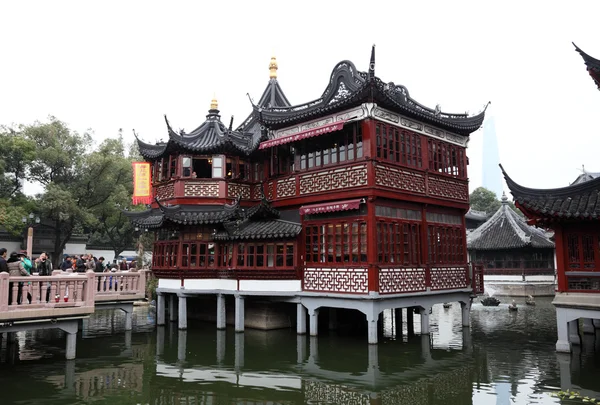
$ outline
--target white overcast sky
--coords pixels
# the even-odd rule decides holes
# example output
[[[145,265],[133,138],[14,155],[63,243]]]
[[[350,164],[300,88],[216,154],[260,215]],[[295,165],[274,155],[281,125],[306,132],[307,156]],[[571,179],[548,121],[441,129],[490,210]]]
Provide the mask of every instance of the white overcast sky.
[[[574,180],[583,164],[589,171],[599,171],[600,95],[571,42],[600,59],[599,1],[332,1],[279,2],[275,1],[21,1],[0,2],[0,124],[29,123],[54,115],[79,132],[92,128],[98,141],[115,134],[122,127],[128,142],[133,141],[132,128],[148,143],[167,137],[162,114],[167,114],[174,128],[190,131],[204,121],[213,93],[217,96],[224,123],[234,114],[236,126],[251,112],[247,92],[257,101],[268,81],[268,63],[273,54],[279,62],[279,82],[291,103],[299,104],[319,97],[327,84],[331,70],[340,60],[351,59],[359,70],[367,70],[372,43],[376,44],[376,73],[382,80],[406,86],[414,99],[433,108],[438,102],[444,111],[478,113],[489,100],[495,118],[501,163],[517,183],[534,188],[564,187]],[[469,146],[471,190],[482,183],[482,130],[472,134]]]

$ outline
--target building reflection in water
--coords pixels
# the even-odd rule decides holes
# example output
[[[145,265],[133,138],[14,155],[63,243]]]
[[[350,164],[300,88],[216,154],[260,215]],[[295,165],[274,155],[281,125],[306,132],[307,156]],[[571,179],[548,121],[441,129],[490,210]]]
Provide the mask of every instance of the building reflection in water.
[[[390,339],[378,345],[367,345],[362,337],[340,337],[329,333],[318,337],[298,336],[287,330],[269,332],[248,330],[244,333],[216,330],[209,324],[198,324],[186,331],[179,331],[173,323],[149,333],[135,331],[109,336],[91,331],[78,342],[78,359],[73,361],[44,359],[29,345],[53,342],[54,336],[20,336],[15,343],[2,342],[0,378],[12,387],[1,403],[32,402],[52,405],[104,399],[115,403],[134,403],[158,405],[175,403],[194,404],[229,403],[274,404],[439,404],[495,404],[558,403],[548,395],[552,390],[569,389],[598,398],[595,353],[600,346],[600,336],[585,335],[582,346],[576,348],[572,356],[557,354],[552,350],[554,332],[545,322],[543,313],[521,311],[515,319],[508,311],[495,313],[475,308],[471,330],[458,327],[451,321],[453,308],[448,311],[434,308],[431,336],[416,336],[406,339]],[[37,376],[33,386],[29,379],[12,378],[12,369],[23,375]],[[509,343],[517,337],[520,348]],[[546,340],[545,333],[553,335]]]

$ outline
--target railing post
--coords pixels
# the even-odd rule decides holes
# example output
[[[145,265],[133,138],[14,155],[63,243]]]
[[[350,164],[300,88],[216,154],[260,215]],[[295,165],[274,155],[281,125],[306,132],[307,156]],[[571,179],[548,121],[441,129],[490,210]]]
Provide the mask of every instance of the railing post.
[[[95,300],[95,294],[97,286],[95,274],[93,270],[89,270],[86,272],[87,280],[85,290],[86,291],[85,298],[85,306],[94,306]]]
[[[137,273],[139,273],[138,286],[138,292],[143,294],[144,298],[146,297],[146,274],[149,270],[141,270]]]
[[[0,312],[4,312],[8,311],[9,288],[9,273],[3,272],[0,275]]]

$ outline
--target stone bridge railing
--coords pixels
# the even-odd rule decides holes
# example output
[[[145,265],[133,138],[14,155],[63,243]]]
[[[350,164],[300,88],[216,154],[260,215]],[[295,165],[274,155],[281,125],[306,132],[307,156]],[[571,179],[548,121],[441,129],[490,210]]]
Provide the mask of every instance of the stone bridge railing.
[[[46,318],[62,318],[88,315],[94,312],[96,303],[140,300],[145,298],[146,278],[146,269],[136,272],[123,272],[95,273],[91,271],[84,273],[74,273],[59,271],[54,271],[51,276],[28,276],[10,277],[8,273],[0,273],[0,322],[9,322],[17,320],[28,320]]]

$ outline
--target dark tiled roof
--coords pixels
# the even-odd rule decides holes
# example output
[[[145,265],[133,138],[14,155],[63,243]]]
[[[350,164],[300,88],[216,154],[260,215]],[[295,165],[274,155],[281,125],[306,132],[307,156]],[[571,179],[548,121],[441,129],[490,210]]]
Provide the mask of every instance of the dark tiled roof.
[[[331,74],[329,84],[320,98],[304,104],[285,107],[269,107],[254,105],[254,114],[260,117],[262,122],[274,128],[289,125],[328,113],[333,113],[365,101],[373,101],[382,106],[392,110],[454,132],[463,135],[468,135],[478,129],[483,122],[485,111],[473,116],[465,114],[453,114],[441,112],[439,108],[432,109],[424,106],[410,97],[407,89],[403,86],[392,83],[385,83],[374,74],[374,52],[372,52],[370,64],[373,68],[368,73],[358,71],[353,63],[349,61],[342,61],[335,66]]]
[[[521,186],[511,179],[501,166],[504,177],[514,199],[529,215],[534,215],[538,218],[585,219],[598,220],[600,217],[600,177],[598,178],[561,188],[551,189],[532,189]]]
[[[571,185],[574,185],[586,182],[597,178],[600,177],[600,173],[594,172],[589,172],[583,171],[583,173],[576,178]]]
[[[523,218],[518,215],[508,204],[508,199],[503,195],[503,202],[501,206],[498,210],[491,218],[478,228],[474,230],[467,235],[467,246],[469,250],[490,250],[515,249],[527,247],[538,248],[553,248],[554,244],[543,231],[533,226],[528,225]]]
[[[214,239],[219,240],[232,240],[255,239],[265,239],[294,238],[300,233],[302,226],[298,223],[291,222],[276,219],[274,220],[267,220],[251,221],[247,223],[239,229],[232,227],[225,231],[217,233]]]
[[[577,52],[582,56],[586,65],[588,71],[590,75],[593,79],[600,90],[600,60],[594,58],[587,54],[578,47],[573,43]]]
[[[187,205],[165,206],[159,203],[159,208],[155,208],[140,212],[124,212],[128,216],[134,225],[151,229],[160,228],[165,221],[171,222],[177,224],[189,224],[189,225],[222,223],[228,220],[240,215],[239,201],[231,205]]]
[[[487,213],[484,211],[480,211],[469,209],[469,211],[465,214],[465,218],[468,219],[476,221],[485,221],[487,218]]]
[[[267,108],[288,107],[291,105],[280,86],[276,78],[271,78],[269,82],[257,104],[258,108]],[[252,112],[240,126],[235,131],[252,134],[253,146],[251,147],[256,148],[260,142],[267,139],[262,130],[262,126],[259,121],[259,115]]]
[[[229,153],[246,155],[251,153],[260,142],[256,134],[234,131],[226,127],[224,123],[220,120],[219,110],[215,109],[210,109],[205,121],[199,127],[188,133],[182,130],[178,133],[173,130],[166,116],[165,117],[169,139],[167,143],[161,143],[154,145],[145,143],[138,139],[138,147],[142,156],[148,159],[155,159],[175,149],[198,153]]]
[[[129,218],[133,225],[137,226],[141,228],[152,229],[161,228],[164,218],[163,212],[158,209],[148,209],[150,210],[135,212],[129,211],[125,211],[124,214]]]

